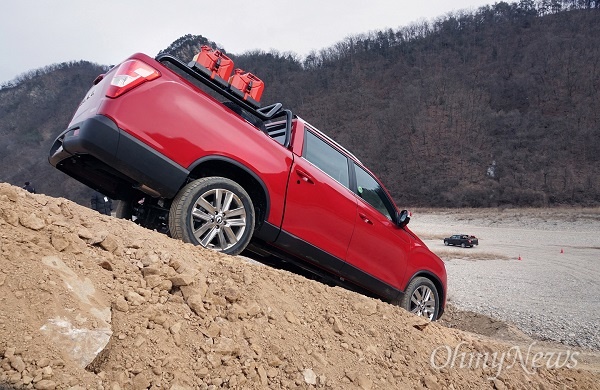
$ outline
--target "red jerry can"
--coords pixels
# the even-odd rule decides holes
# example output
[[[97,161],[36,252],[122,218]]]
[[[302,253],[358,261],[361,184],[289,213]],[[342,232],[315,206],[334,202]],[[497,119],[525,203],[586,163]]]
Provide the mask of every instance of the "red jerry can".
[[[241,97],[246,101],[255,106],[258,106],[264,89],[264,84],[261,79],[251,73],[243,71],[244,70],[238,68],[234,70],[234,75],[229,80],[232,92]]]
[[[203,45],[200,52],[195,56],[189,66],[201,71],[210,76],[211,79],[214,79],[226,85],[229,78],[230,78],[234,65],[233,61],[226,55],[220,51],[212,49],[211,46]]]

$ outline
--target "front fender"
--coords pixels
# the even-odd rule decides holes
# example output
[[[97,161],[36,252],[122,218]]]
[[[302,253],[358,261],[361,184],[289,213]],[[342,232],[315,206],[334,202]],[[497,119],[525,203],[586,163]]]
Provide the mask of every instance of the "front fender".
[[[411,281],[415,278],[421,276],[429,278],[435,285],[440,296],[440,309],[443,311],[446,302],[447,292],[447,275],[444,263],[439,257],[425,247],[421,246],[416,246],[410,254],[408,260],[406,276],[402,288],[403,293]]]

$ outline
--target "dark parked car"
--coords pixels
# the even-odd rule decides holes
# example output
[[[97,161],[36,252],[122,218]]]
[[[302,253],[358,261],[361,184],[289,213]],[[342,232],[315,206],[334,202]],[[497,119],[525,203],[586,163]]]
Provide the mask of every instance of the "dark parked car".
[[[478,244],[478,238],[472,235],[461,234],[457,234],[447,238],[444,238],[444,244],[447,245],[460,246],[464,248],[467,247],[472,247]]]

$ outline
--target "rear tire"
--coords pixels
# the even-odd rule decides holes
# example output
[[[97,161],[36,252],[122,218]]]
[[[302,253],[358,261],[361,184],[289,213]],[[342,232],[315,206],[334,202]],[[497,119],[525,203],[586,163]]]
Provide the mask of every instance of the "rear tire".
[[[168,228],[167,219],[167,210],[157,207],[157,204],[150,205],[151,202],[144,198],[142,198],[138,201],[127,201],[123,200],[119,201],[115,210],[115,217],[122,219],[126,219],[132,221],[136,224],[145,228],[156,231],[163,234],[170,235]]]
[[[425,317],[432,321],[437,320],[439,313],[440,298],[437,289],[434,284],[430,279],[423,277],[417,277],[411,281],[406,289],[404,294],[398,305],[415,315]]]
[[[255,213],[253,204],[249,195],[239,184],[229,179],[221,177],[208,177],[196,180],[186,185],[177,195],[173,201],[169,215],[169,229],[173,237],[183,241],[232,255],[236,255],[242,252],[251,240],[255,224]]]
[[[120,200],[122,201],[118,201],[115,211],[115,214],[116,218],[131,220],[133,214],[131,202]]]

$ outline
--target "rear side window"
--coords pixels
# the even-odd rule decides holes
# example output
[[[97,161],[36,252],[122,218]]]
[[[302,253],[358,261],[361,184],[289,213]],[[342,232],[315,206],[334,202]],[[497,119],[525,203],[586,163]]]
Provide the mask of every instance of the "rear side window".
[[[393,206],[380,184],[367,172],[361,168],[355,165],[355,169],[357,186],[356,190],[358,196],[360,197],[376,209],[390,220],[392,220]]]
[[[340,183],[349,189],[349,181],[348,162],[347,157],[335,149],[310,131],[306,131],[304,148],[303,153],[303,157]]]
[[[267,132],[269,136],[282,145],[284,145],[286,136],[286,128],[285,123],[283,124],[279,124],[273,125],[271,126],[267,125]]]

